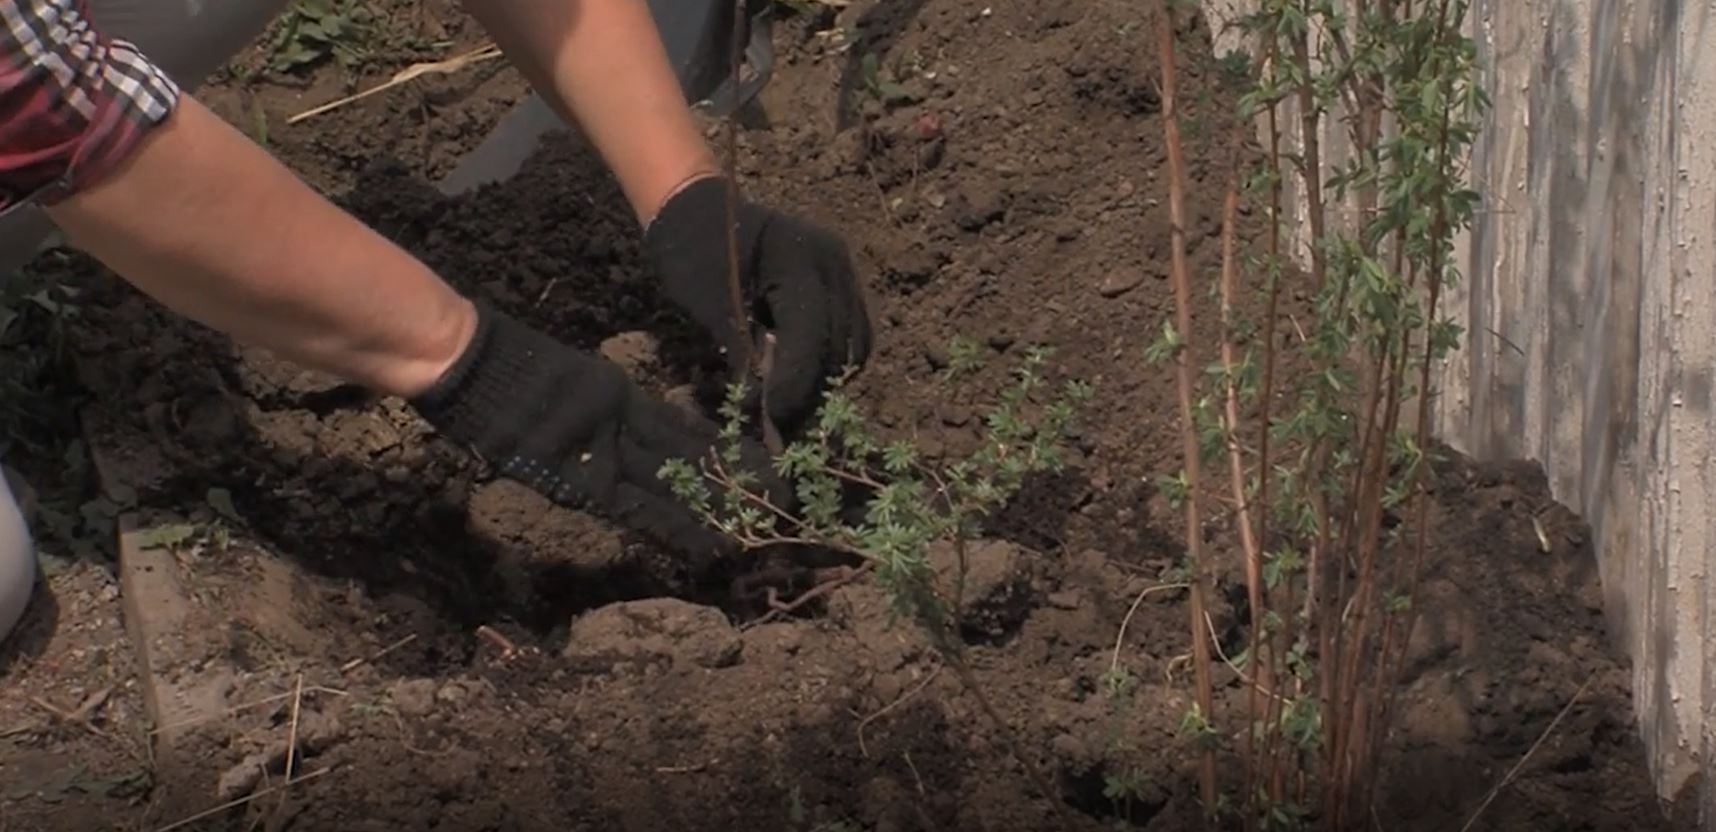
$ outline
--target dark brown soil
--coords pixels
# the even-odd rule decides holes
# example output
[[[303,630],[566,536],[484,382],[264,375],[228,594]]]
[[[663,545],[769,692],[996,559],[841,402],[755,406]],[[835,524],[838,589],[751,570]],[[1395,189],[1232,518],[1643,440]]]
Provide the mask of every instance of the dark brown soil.
[[[1150,15],[1124,2],[1019,4],[908,0],[793,17],[778,34],[782,65],[742,138],[741,174],[752,195],[804,213],[847,234],[876,303],[878,351],[855,389],[882,429],[940,455],[967,451],[981,436],[974,408],[1003,382],[1001,365],[950,395],[937,379],[952,335],[975,337],[997,356],[1038,342],[1055,346],[1058,371],[1091,380],[1097,390],[1069,473],[1032,486],[992,531],[997,602],[971,631],[976,677],[1057,792],[1046,800],[996,728],[911,631],[887,625],[879,590],[856,583],[794,621],[764,621],[744,563],[692,563],[500,480],[427,431],[404,407],[295,369],[171,316],[76,258],[53,254],[39,266],[89,287],[65,344],[77,377],[53,388],[37,442],[8,458],[42,486],[46,505],[71,514],[93,494],[88,468],[64,464],[79,404],[91,443],[147,510],[226,530],[180,560],[195,578],[204,616],[184,637],[234,670],[227,702],[274,701],[196,730],[142,790],[26,789],[0,795],[10,828],[97,829],[100,817],[156,829],[235,795],[277,784],[290,717],[280,696],[306,684],[297,732],[300,772],[332,771],[193,828],[334,830],[1009,830],[1197,827],[1191,753],[1176,728],[1189,702],[1185,597],[1157,592],[1140,604],[1117,651],[1114,638],[1133,601],[1181,558],[1179,520],[1149,483],[1179,466],[1171,370],[1141,358],[1173,301],[1165,279],[1168,235]],[[1474,829],[1666,830],[1633,730],[1627,668],[1608,643],[1589,538],[1579,521],[1552,503],[1537,469],[1454,460],[1435,475],[1431,562],[1380,822],[1384,830],[1457,830],[1587,681],[1583,695]],[[465,290],[491,298],[570,343],[619,355],[652,389],[709,388],[719,369],[697,334],[656,295],[618,190],[575,135],[549,141],[515,180],[450,201],[428,186],[523,89],[512,71],[431,80],[435,108],[413,87],[272,133],[272,147],[351,209]],[[1233,97],[1199,25],[1184,30],[1191,263],[1206,275],[1215,262],[1222,180],[1250,144],[1232,122]],[[0,777],[85,748],[105,778],[136,766],[101,738],[49,725],[9,698],[0,705],[0,741]],[[85,613],[61,603],[0,653],[4,688],[45,690],[76,706],[66,675],[96,672],[56,656]],[[227,82],[210,95],[240,124],[253,94],[276,116],[334,97]],[[864,52],[915,70],[901,81],[909,100],[885,105],[863,90],[857,67]],[[137,682],[108,667],[128,697],[94,724],[124,736]],[[1099,679],[1117,661],[1141,681],[1121,702],[1102,694]],[[426,24],[469,42],[475,28],[434,3]],[[1214,551],[1232,558],[1232,535],[1221,518],[1209,530]],[[1105,797],[1105,781],[1130,776],[1138,785],[1128,800]],[[111,652],[131,649],[116,629],[92,637]],[[1234,608],[1224,599],[1212,617],[1231,639]],[[1227,704],[1244,698],[1232,672],[1218,676]],[[488,626],[521,649],[506,655],[477,629]],[[1230,570],[1220,596],[1240,589]]]

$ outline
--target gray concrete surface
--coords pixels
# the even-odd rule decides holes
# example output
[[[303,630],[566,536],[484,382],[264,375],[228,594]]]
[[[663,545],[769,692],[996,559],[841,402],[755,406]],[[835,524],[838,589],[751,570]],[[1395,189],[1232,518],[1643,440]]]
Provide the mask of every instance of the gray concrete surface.
[[[1716,464],[1710,460],[1712,407],[1716,405],[1716,166],[1716,46],[1709,38],[1714,0],[1476,0],[1468,28],[1480,51],[1493,110],[1469,160],[1483,212],[1459,246],[1465,283],[1448,297],[1448,309],[1467,329],[1466,345],[1440,369],[1437,429],[1443,440],[1478,458],[1529,458],[1543,463],[1557,498],[1581,512],[1594,525],[1605,600],[1619,644],[1632,657],[1638,723],[1663,797],[1695,796],[1706,830],[1716,817],[1716,645],[1711,638],[1716,586],[1706,573],[1716,529],[1710,504],[1716,496]],[[1221,27],[1253,0],[1204,0],[1222,51],[1245,46],[1241,34]],[[1343,143],[1336,131],[1325,131],[1323,142],[1338,154]]]

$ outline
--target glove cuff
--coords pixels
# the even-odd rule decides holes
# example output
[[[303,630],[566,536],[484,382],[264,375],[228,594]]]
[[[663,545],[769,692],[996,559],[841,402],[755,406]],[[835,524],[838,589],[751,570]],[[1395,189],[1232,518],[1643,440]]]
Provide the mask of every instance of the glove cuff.
[[[725,182],[726,177],[717,170],[700,170],[677,184],[662,198],[648,218],[642,223],[642,230],[647,240],[649,233],[663,213],[682,193],[696,185],[711,180]]]
[[[519,391],[528,387],[528,380],[539,373],[538,364],[556,345],[545,335],[534,331],[480,299],[474,302],[477,312],[476,328],[468,347],[430,388],[408,400],[408,404],[438,430],[455,440],[474,446],[481,453],[492,458],[508,449],[496,447],[494,423],[516,401]]]
[[[709,215],[711,206],[718,209],[723,222],[725,217],[725,200],[731,179],[722,173],[710,173],[697,176],[677,186],[662,203],[644,229],[645,244],[652,248],[661,245],[665,230],[670,232],[674,227],[697,223],[699,219]]]

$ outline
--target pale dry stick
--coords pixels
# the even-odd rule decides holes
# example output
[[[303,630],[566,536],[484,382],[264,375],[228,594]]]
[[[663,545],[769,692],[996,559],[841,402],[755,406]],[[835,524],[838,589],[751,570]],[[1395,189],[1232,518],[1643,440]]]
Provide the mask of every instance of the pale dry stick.
[[[287,125],[295,124],[306,119],[332,111],[368,97],[402,85],[423,76],[433,74],[451,74],[474,64],[500,57],[504,54],[493,43],[486,43],[473,50],[439,61],[414,64],[401,70],[387,81],[373,87],[293,115],[286,120]]]
[[[916,789],[921,796],[927,796],[927,790],[920,773],[911,758],[909,751],[902,753],[903,759],[914,778]]]
[[[108,687],[97,691],[89,696],[74,710],[67,711],[56,706],[42,698],[33,696],[29,697],[30,702],[50,714],[59,722],[79,727],[96,736],[106,737],[106,733],[89,722],[94,713],[110,697],[112,688]]]
[[[342,665],[340,669],[341,674],[348,673],[365,664],[371,664],[415,641],[418,637],[417,633],[412,633],[387,646],[371,656],[355,658]]]
[[[1523,767],[1535,754],[1553,733],[1559,724],[1579,701],[1595,679],[1588,679],[1566,704],[1522,757],[1492,789],[1486,798],[1473,813],[1461,828],[1460,832],[1469,832],[1478,819],[1500,793],[1504,789],[1508,786]]]
[[[232,716],[245,711],[287,700],[294,694],[287,692],[225,709],[219,713],[199,716],[151,729],[148,734],[154,735],[164,732],[188,727],[210,721],[218,718]],[[346,691],[313,685],[303,688],[305,692],[317,693],[338,696],[349,696]]]
[[[1141,591],[1129,608],[1121,623],[1114,648],[1112,652],[1110,671],[1112,673],[1118,669],[1120,654],[1124,643],[1125,635],[1129,623],[1145,598],[1156,592],[1190,588],[1190,583],[1174,583],[1148,587]]]
[[[326,775],[334,770],[334,766],[328,766],[297,778],[289,778],[278,785],[257,791],[248,795],[208,809],[186,818],[155,830],[155,832],[172,832],[225,811],[245,805],[275,792],[281,791],[300,783]]]
[[[1286,697],[1270,689],[1264,689],[1257,685],[1253,678],[1242,669],[1228,656],[1220,645],[1219,637],[1213,623],[1213,618],[1207,611],[1204,617],[1210,639],[1216,658],[1236,674],[1237,678],[1245,685],[1256,688],[1261,695],[1275,703],[1285,703],[1289,701]],[[1173,669],[1178,666],[1192,662],[1192,654],[1186,653],[1171,658],[1165,669],[1165,677],[1170,685],[1173,680]]]
[[[301,710],[303,683],[303,675],[299,673],[296,680],[294,695],[291,708],[287,742],[287,753],[284,771],[285,778],[290,781],[296,760],[297,737]],[[284,792],[282,798],[282,805],[287,796]]]
[[[508,638],[488,625],[479,625],[475,631],[476,635],[489,642],[503,653],[503,658],[510,657],[518,652],[517,646]]]
[[[717,758],[708,762],[689,765],[658,767],[653,770],[659,774],[678,774],[699,773],[715,765],[719,764],[720,760]]]
[[[896,709],[925,689],[939,676],[944,666],[939,666],[912,688],[875,712],[863,718],[856,729],[857,738],[861,753],[865,758],[869,759],[865,741],[865,731],[868,725]]]
[[[1286,698],[1273,690],[1264,688],[1242,669],[1227,655],[1222,647],[1213,622],[1213,618],[1206,610],[1205,619],[1212,646],[1218,659],[1227,667],[1234,672],[1241,682],[1254,690],[1266,698],[1280,702],[1287,702]]]

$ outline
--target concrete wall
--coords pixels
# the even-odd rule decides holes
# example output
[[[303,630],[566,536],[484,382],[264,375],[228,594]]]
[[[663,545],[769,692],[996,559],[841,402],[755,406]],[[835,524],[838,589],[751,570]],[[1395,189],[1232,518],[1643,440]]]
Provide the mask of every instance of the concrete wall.
[[[1710,40],[1714,0],[1476,0],[1467,28],[1480,50],[1492,111],[1471,158],[1473,182],[1483,196],[1482,214],[1460,246],[1464,282],[1445,307],[1467,328],[1466,345],[1441,370],[1437,428],[1444,439],[1472,456],[1536,459],[1545,466],[1557,498],[1579,510],[1594,526],[1607,603],[1620,643],[1632,658],[1639,725],[1665,798],[1699,782],[1716,784],[1716,642],[1708,637],[1716,610],[1716,581],[1705,580],[1715,530],[1716,464],[1709,461],[1716,375],[1716,41]],[[1238,34],[1220,27],[1252,0],[1204,0],[1222,51],[1244,46]],[[1715,828],[1716,786],[1698,789],[1704,829]],[[1330,130],[1323,142],[1339,153],[1345,140]]]

